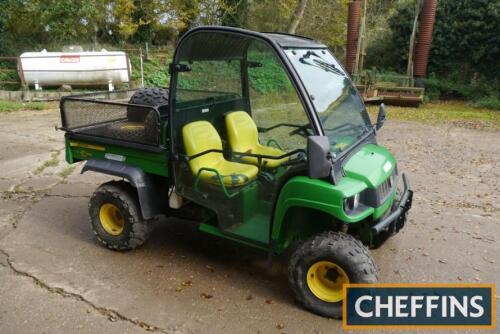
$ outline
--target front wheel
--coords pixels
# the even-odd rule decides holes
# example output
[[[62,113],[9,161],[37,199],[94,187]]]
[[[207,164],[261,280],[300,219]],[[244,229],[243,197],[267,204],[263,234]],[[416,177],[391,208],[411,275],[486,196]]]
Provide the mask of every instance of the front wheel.
[[[358,240],[349,235],[339,232],[330,231],[314,236],[298,247],[292,256],[289,263],[289,280],[296,299],[307,309],[319,315],[338,319],[342,317],[343,289],[343,284],[352,283],[376,283],[378,272],[374,261],[368,249]]]
[[[90,221],[91,227],[99,242],[111,249],[118,250],[128,250],[133,249],[143,244],[147,239],[150,233],[151,228],[147,221],[143,221],[140,211],[140,207],[135,190],[129,183],[122,181],[111,181],[100,186],[94,193],[90,200],[89,207]]]

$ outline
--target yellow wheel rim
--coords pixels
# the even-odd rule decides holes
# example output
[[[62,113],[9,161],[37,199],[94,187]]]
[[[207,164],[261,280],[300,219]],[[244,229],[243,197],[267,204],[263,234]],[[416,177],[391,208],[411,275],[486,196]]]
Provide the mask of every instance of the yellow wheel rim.
[[[349,278],[342,268],[334,263],[329,261],[320,261],[313,264],[309,269],[307,273],[307,284],[312,293],[321,300],[327,302],[340,302],[343,298],[343,289],[342,291],[343,284],[349,283]]]
[[[123,216],[118,207],[113,204],[108,203],[101,205],[99,213],[100,222],[104,230],[111,235],[115,236],[119,235],[123,232],[125,221]]]

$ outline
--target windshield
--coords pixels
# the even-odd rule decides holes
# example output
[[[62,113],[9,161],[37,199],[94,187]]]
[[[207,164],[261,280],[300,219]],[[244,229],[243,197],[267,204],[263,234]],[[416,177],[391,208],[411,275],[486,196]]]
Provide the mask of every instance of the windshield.
[[[328,137],[333,152],[338,153],[347,149],[362,136],[371,130],[370,121],[363,102],[353,86],[351,81],[337,61],[327,49],[286,49],[285,52],[301,78],[317,112],[325,133]]]

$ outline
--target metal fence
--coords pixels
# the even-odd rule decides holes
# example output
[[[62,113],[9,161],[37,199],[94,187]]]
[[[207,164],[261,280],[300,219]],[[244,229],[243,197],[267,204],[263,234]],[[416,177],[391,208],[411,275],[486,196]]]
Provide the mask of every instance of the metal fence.
[[[19,57],[9,56],[0,56],[0,86],[7,85],[18,85],[24,89],[27,89],[26,82],[25,83],[21,62]],[[4,75],[4,73],[14,73],[14,75]],[[6,62],[9,65],[5,66]],[[4,79],[5,76],[8,79]],[[17,78],[14,81],[13,78]]]

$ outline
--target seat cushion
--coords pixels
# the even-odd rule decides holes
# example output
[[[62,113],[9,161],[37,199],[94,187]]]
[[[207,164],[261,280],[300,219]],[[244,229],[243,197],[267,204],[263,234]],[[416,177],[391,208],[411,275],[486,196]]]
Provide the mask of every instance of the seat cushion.
[[[203,168],[208,168],[217,170],[223,179],[223,183],[227,186],[241,186],[255,179],[259,170],[255,166],[227,161],[224,157],[222,153],[212,152],[193,159],[189,161],[189,165],[192,172],[195,176],[198,175],[199,170]],[[197,121],[185,125],[182,130],[183,140],[186,153],[189,157],[205,151],[212,149],[222,150],[222,143],[219,135],[211,123],[204,121]],[[207,171],[202,171],[200,175],[201,180],[215,184],[219,184],[218,176],[213,172]]]
[[[253,180],[257,177],[258,171],[257,167],[249,164],[245,164],[227,161],[228,160],[221,160],[217,165],[213,167],[209,167],[217,170],[221,176],[223,181],[224,185],[230,187],[240,186],[244,185]],[[218,177],[215,173],[207,171],[202,171],[200,175],[201,180],[209,183],[216,184],[220,184]]]
[[[241,111],[236,111],[227,115],[225,119],[227,129],[228,139],[232,150],[236,152],[275,156],[280,156],[285,154],[285,152],[277,148],[266,146],[260,144],[258,138],[258,130],[253,120],[248,113]],[[279,159],[280,160],[270,159],[262,159],[263,167],[275,168],[288,159],[289,158]],[[254,157],[242,157],[243,161],[256,165],[258,165],[258,158]]]

